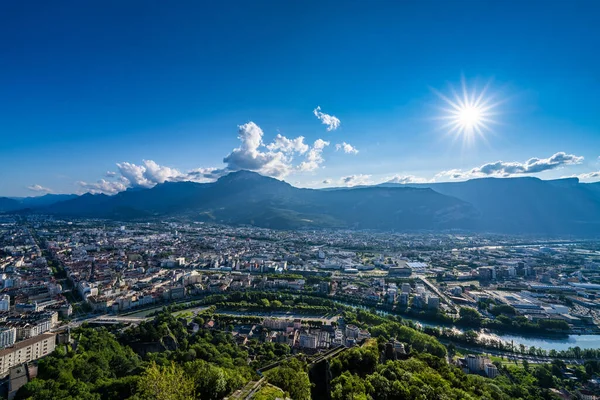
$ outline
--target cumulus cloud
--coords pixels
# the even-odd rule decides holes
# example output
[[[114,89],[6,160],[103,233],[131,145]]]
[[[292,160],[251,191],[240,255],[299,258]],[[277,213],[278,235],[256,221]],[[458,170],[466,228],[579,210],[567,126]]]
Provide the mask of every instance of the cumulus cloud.
[[[263,132],[261,128],[252,121],[238,127],[238,138],[241,142],[240,146],[236,148],[227,156],[222,160],[227,165],[226,169],[230,171],[243,170],[241,169],[256,171],[262,174],[279,178],[288,175],[291,171],[291,158],[288,152],[270,150],[263,144]],[[281,139],[278,145],[274,145],[274,148],[286,142]],[[268,151],[263,151],[264,147]]]
[[[323,123],[321,124],[327,125],[327,131],[331,131],[335,130],[340,126],[341,122],[337,117],[322,112],[320,106],[316,106],[318,107],[313,110],[314,115]]]
[[[305,161],[304,161],[297,167],[301,171],[313,171],[319,168],[323,164],[324,160],[322,153],[324,148],[330,145],[330,142],[321,139],[317,139],[313,144],[312,148],[307,152]]]
[[[137,165],[129,162],[117,163],[117,166],[121,175],[129,182],[132,187],[140,187],[149,188],[166,181],[177,181],[186,179],[186,174],[183,173],[176,169],[160,165],[152,160],[143,160],[142,165]]]
[[[344,142],[340,144],[336,144],[335,149],[336,147],[336,151],[342,150],[345,152],[343,153],[352,154],[356,154],[359,152],[356,148],[349,144],[345,142]]]
[[[390,183],[408,184],[412,183],[424,183],[428,182],[428,180],[424,178],[413,176],[415,175],[396,175],[386,179],[385,183]]]
[[[138,165],[133,163],[125,162],[116,164],[120,175],[114,180],[110,180],[101,179],[96,182],[91,182],[79,181],[75,183],[85,192],[95,194],[103,193],[110,195],[120,192],[132,187],[150,188],[158,184],[170,181],[183,181],[206,182],[212,181],[219,177],[215,174],[216,168],[200,168],[192,170],[186,172],[182,172],[177,169],[160,165],[152,160],[143,160],[142,164]],[[115,178],[118,174],[112,173],[107,177]]]
[[[110,195],[118,193],[127,189],[129,186],[121,181],[109,181],[101,179],[96,182],[90,183],[82,181],[78,181],[76,184],[82,188],[82,192],[86,193],[97,194],[105,194]]]
[[[371,175],[359,174],[355,174],[357,175],[353,175],[342,177],[341,179],[341,183],[349,187],[353,186],[362,185],[367,185],[372,184],[371,177]]]
[[[263,175],[281,178],[286,176],[295,171],[313,171],[321,167],[324,162],[323,151],[331,143],[322,139],[316,139],[312,145],[306,144],[303,136],[288,138],[279,134],[269,143],[263,143],[264,132],[254,121],[238,126],[239,146],[235,148],[223,159],[224,167],[220,168],[198,168],[186,171],[158,164],[152,160],[143,160],[141,164],[122,162],[116,164],[118,172],[107,171],[104,176],[112,180],[101,180],[91,183],[81,181],[76,183],[84,190],[93,193],[100,193],[113,194],[131,187],[149,188],[168,181],[180,181],[211,182],[228,173],[240,170],[248,170],[255,171]],[[294,161],[296,157],[302,157],[302,162],[298,163]]]
[[[304,143],[304,137],[300,136],[294,139],[289,139],[282,135],[278,134],[272,143],[271,143],[266,146],[268,150],[273,151],[281,151],[285,153],[292,153],[296,152],[302,154],[303,154],[309,150],[309,146]]]
[[[35,184],[27,187],[28,190],[40,193],[50,193],[53,191],[49,188],[45,187],[38,184]]]
[[[507,177],[515,175],[532,174],[560,168],[565,166],[581,164],[585,157],[559,152],[548,158],[543,159],[537,158],[531,158],[524,163],[518,162],[509,162],[499,161],[491,163],[487,163],[481,166],[466,171],[455,169],[447,171],[443,171],[436,175],[436,179],[446,177],[453,179],[465,179],[477,177],[494,176]]]

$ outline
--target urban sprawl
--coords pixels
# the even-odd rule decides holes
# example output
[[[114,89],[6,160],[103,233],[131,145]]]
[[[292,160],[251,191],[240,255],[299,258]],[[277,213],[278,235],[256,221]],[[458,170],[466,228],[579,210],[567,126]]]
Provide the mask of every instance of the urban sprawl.
[[[61,341],[68,341],[70,330],[84,323],[109,326],[117,324],[134,325],[150,319],[166,306],[201,316],[210,306],[221,317],[190,323],[190,330],[223,328],[224,320],[231,322],[225,329],[242,345],[252,339],[288,345],[293,353],[320,354],[339,347],[351,347],[371,337],[369,331],[345,322],[339,310],[321,310],[317,307],[293,308],[294,297],[331,299],[341,306],[369,310],[382,316],[395,315],[414,320],[416,325],[443,340],[460,339],[473,348],[512,352],[522,358],[532,355],[543,360],[552,352],[540,349],[532,353],[500,339],[494,333],[545,335],[591,334],[599,333],[600,248],[595,241],[555,240],[495,235],[387,233],[366,231],[280,231],[251,227],[235,227],[175,221],[140,223],[121,223],[99,220],[63,220],[41,217],[1,216],[0,221],[0,376],[6,378],[12,369],[49,355]],[[467,372],[497,376],[497,368],[484,356],[470,354],[450,360]],[[242,294],[276,293],[281,300],[263,299],[255,304],[244,300]],[[388,347],[400,357],[408,351],[400,341],[391,341]]]

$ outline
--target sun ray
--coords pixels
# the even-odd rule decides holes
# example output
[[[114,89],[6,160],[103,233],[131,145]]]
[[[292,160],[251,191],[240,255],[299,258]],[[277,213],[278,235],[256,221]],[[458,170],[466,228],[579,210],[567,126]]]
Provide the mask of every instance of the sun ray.
[[[494,118],[498,113],[494,111],[501,102],[488,94],[491,82],[486,83],[480,91],[475,85],[469,87],[465,78],[461,77],[459,93],[454,87],[450,86],[450,96],[444,94],[434,89],[432,89],[435,94],[446,103],[446,107],[440,107],[442,114],[437,118],[445,121],[441,128],[447,130],[447,134],[453,137],[453,141],[463,138],[463,145],[473,144],[476,138],[480,138],[487,143],[486,134],[491,130],[491,126],[497,123]]]

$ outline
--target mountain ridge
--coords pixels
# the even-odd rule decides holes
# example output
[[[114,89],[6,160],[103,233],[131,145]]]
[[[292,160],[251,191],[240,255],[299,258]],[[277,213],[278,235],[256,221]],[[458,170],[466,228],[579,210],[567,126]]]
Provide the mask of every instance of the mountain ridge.
[[[573,178],[546,181],[531,177],[507,178],[481,178],[460,182],[399,184],[390,182],[372,186],[320,189],[297,188],[283,181],[248,171],[235,171],[211,183],[181,182],[166,182],[147,189],[128,190],[111,196],[100,194],[88,194],[36,207],[28,207],[25,213],[40,213],[61,216],[119,219],[126,220],[159,217],[175,217],[237,225],[241,224],[280,229],[325,228],[346,228],[415,231],[422,230],[464,230],[482,232],[565,235],[600,235],[600,184],[587,184]]]

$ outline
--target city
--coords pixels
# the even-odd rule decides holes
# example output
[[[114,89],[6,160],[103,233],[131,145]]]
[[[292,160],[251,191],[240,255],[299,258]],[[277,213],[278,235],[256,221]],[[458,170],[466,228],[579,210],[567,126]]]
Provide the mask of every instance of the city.
[[[286,346],[286,354],[316,355],[354,346],[372,338],[370,331],[343,320],[349,310],[370,310],[380,316],[395,315],[446,344],[475,352],[464,359],[457,355],[448,359],[469,373],[482,373],[494,379],[499,369],[480,353],[497,356],[516,362],[543,363],[556,359],[578,363],[587,358],[583,341],[557,352],[552,341],[570,342],[573,337],[589,338],[599,334],[597,297],[600,287],[600,243],[592,240],[567,241],[493,235],[379,233],[375,231],[277,231],[268,229],[170,221],[123,223],[101,220],[67,220],[41,216],[6,216],[0,222],[0,242],[2,273],[1,371],[4,379],[17,367],[47,356],[79,326],[123,327],[147,324],[165,307],[174,310],[173,315],[188,318],[191,331],[219,329],[229,333],[238,345],[246,346],[249,340]],[[395,352],[405,356],[407,343],[391,342]],[[533,337],[540,343],[540,336],[549,340],[537,346],[527,344]]]

